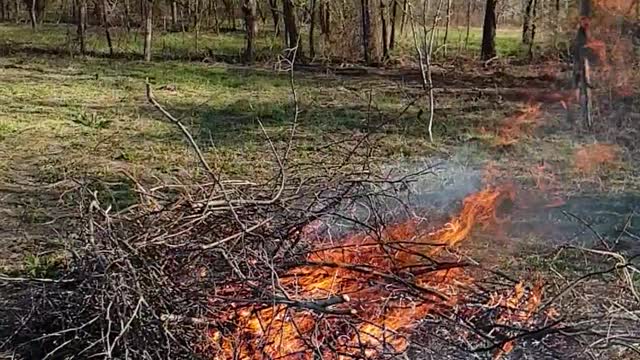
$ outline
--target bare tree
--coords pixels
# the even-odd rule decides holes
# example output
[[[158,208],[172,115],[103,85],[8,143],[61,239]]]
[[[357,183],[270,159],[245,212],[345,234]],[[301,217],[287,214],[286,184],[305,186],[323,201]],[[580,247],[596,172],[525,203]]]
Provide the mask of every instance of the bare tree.
[[[443,49],[445,57],[447,52],[448,38],[450,25],[452,6],[452,0],[447,0],[446,12],[445,27],[445,31],[443,40],[443,44],[444,48]]]
[[[80,45],[80,51],[83,56],[86,52],[86,19],[87,7],[86,0],[78,0],[77,2],[78,6],[77,31],[78,40]]]
[[[200,26],[201,22],[202,12],[201,0],[195,0],[194,7],[193,15],[194,19],[194,26],[193,26],[195,34],[194,33],[194,38],[195,52],[198,53],[199,51],[199,46]]]
[[[587,55],[587,45],[589,41],[589,24],[592,11],[592,5],[591,0],[580,0],[580,13],[581,19],[574,45],[574,85],[579,92],[583,118],[586,125],[589,129],[592,125],[591,106],[590,64]]]
[[[231,0],[223,0],[223,2],[228,20],[231,26],[232,30],[236,30],[236,23],[234,11],[233,1]]]
[[[404,28],[406,23],[408,8],[409,4],[409,0],[404,0],[403,2],[403,6],[401,22],[400,27],[400,34],[403,34],[404,32]]]
[[[37,0],[31,0],[30,5],[29,11],[31,23],[33,30],[36,30],[37,26],[37,17],[36,8]]]
[[[530,36],[531,18],[531,14],[534,0],[526,0],[526,5],[524,9],[523,17],[522,40],[522,44],[527,44],[531,41]]]
[[[130,0],[124,0],[124,22],[127,33],[128,35],[130,32],[131,28],[131,24],[130,5]]]
[[[275,34],[275,36],[279,36],[280,34],[280,13],[278,7],[278,1],[276,0],[269,0],[269,5],[272,16]]]
[[[464,44],[466,50],[468,47],[470,34],[470,30],[471,14],[472,0],[467,0],[467,5],[466,22],[466,26],[465,45]]]
[[[178,5],[176,0],[171,0],[170,6],[171,8],[171,19],[174,31],[178,26]]]
[[[496,6],[497,0],[486,0],[485,14],[484,19],[483,28],[483,32],[481,50],[481,59],[486,60],[493,59],[496,55],[495,39],[496,33]]]
[[[361,0],[361,4],[362,38],[362,42],[364,57],[364,59],[367,64],[371,64],[371,50],[369,42],[371,33],[370,9],[369,0]]]
[[[316,0],[309,0],[309,14],[310,18],[309,29],[309,55],[312,60],[315,56],[314,35],[315,26],[316,12]]]
[[[152,42],[153,20],[153,0],[148,0],[145,2],[146,8],[144,22],[145,20],[145,28],[144,47],[143,52],[144,60],[148,62],[151,61],[151,46]]]
[[[329,1],[325,0],[321,0],[319,7],[319,22],[322,34],[323,34],[328,38],[331,33],[331,13],[329,5]]]
[[[393,50],[395,46],[396,26],[397,20],[397,16],[398,0],[392,0],[391,20],[390,18],[391,25],[389,43],[389,50]]]
[[[103,9],[102,13],[103,17],[103,24],[106,38],[109,50],[110,57],[114,55],[114,50],[111,37],[110,30],[109,17],[108,0],[102,0],[102,5]]]
[[[537,10],[537,0],[533,0],[531,18],[530,33],[528,37],[528,55],[530,60],[532,60],[533,56],[533,49],[535,38],[536,32]]]
[[[387,8],[385,0],[379,0],[380,14],[382,35],[382,39],[383,57],[385,60],[389,58],[389,49],[387,29],[387,17],[386,19]]]
[[[257,20],[256,22],[257,14],[257,5],[256,0],[243,0],[242,11],[243,11],[246,27],[246,41],[247,39],[246,47],[244,55],[244,61],[249,63],[254,61],[254,47],[255,37],[257,33]]]
[[[425,1],[423,9],[422,34],[422,45],[418,40],[417,32],[415,26],[415,20],[412,13],[409,14],[411,25],[412,35],[414,43],[414,47],[418,55],[420,69],[423,88],[429,95],[429,113],[428,132],[430,140],[433,144],[433,126],[435,102],[435,97],[433,85],[431,66],[431,60],[433,53],[433,46],[435,42],[435,37],[436,29],[438,25],[439,15],[442,6],[443,0],[439,0],[435,12],[431,29],[427,28],[427,2]]]
[[[301,44],[299,44],[299,33],[298,29],[297,22],[296,8],[293,0],[283,0],[283,14],[285,25],[286,44],[289,49],[293,49],[297,47],[298,57],[302,54]]]
[[[13,13],[14,18],[15,19],[13,19],[16,24],[19,23],[20,19],[20,0],[15,0],[14,3],[14,15]]]

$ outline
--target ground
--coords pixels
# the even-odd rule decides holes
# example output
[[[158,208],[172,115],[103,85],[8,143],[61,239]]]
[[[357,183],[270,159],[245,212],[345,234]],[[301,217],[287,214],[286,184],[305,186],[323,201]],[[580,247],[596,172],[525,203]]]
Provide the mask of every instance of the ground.
[[[97,191],[101,201],[119,212],[136,202],[134,180],[149,186],[202,177],[195,155],[179,130],[147,102],[144,83],[148,80],[158,101],[186,125],[211,162],[229,178],[258,181],[271,175],[275,162],[270,150],[270,140],[278,150],[287,146],[293,110],[289,73],[268,62],[247,66],[231,63],[241,53],[241,34],[202,35],[201,44],[217,44],[217,57],[188,53],[192,39],[180,34],[164,34],[156,43],[157,61],[143,63],[130,54],[112,59],[106,58],[97,34],[89,40],[90,48],[100,49],[85,57],[70,57],[64,50],[68,28],[50,25],[38,32],[34,41],[30,28],[0,24],[0,182],[0,272],[46,277],[61,259],[59,250],[65,246],[63,239],[77,210],[71,207],[74,190],[83,185]],[[566,66],[558,61],[530,66],[500,60],[490,65],[470,59],[435,61],[433,81],[435,87],[434,142],[430,143],[427,132],[428,102],[424,97],[409,107],[410,100],[423,93],[418,68],[407,63],[390,69],[312,65],[296,68],[294,79],[301,112],[290,162],[309,165],[322,161],[324,145],[343,141],[376,128],[377,145],[371,159],[378,164],[407,163],[441,158],[461,168],[477,170],[489,166],[500,177],[544,194],[552,202],[556,194],[571,195],[610,193],[626,194],[640,191],[636,157],[624,148],[606,167],[588,175],[575,169],[575,153],[584,145],[609,140],[601,135],[578,130],[567,122],[565,111],[559,103],[543,105],[544,126],[521,136],[515,144],[496,147],[501,122],[526,105],[527,93],[544,93],[563,86],[568,78]],[[549,259],[533,253],[514,264],[510,259],[500,259],[501,265],[533,269]],[[516,55],[514,31],[499,33],[499,52]],[[263,37],[259,48],[273,50],[275,41]],[[127,42],[115,41],[119,50],[138,49]],[[492,249],[484,243],[478,251],[490,259]],[[470,48],[476,49],[479,38],[475,30]],[[567,266],[564,257],[549,267]],[[532,250],[536,246],[531,241],[520,244]],[[165,59],[174,53],[182,54],[177,60]],[[508,254],[518,254],[523,248],[511,248]],[[308,165],[305,171],[319,171]]]
[[[103,46],[98,32],[89,38],[89,49],[98,49],[94,57],[70,57],[63,50],[69,34],[64,26],[47,26],[35,34],[23,26],[3,25],[0,38],[3,56],[0,60],[1,101],[0,106],[0,175],[3,201],[2,241],[10,245],[0,261],[2,267],[14,268],[27,255],[47,254],[58,239],[49,227],[65,219],[73,209],[65,209],[64,192],[77,186],[75,179],[84,178],[119,210],[131,204],[135,198],[131,177],[152,183],[175,177],[185,178],[197,175],[196,161],[180,132],[146,102],[143,83],[148,79],[159,101],[190,127],[209,158],[231,177],[266,177],[274,165],[265,138],[257,123],[262,122],[268,135],[279,147],[285,143],[293,113],[288,73],[266,65],[249,66],[181,60],[159,60],[150,64],[125,58],[112,60],[101,57]],[[625,172],[610,173],[608,178],[572,179],[572,154],[580,144],[595,141],[589,136],[581,138],[567,130],[528,138],[506,151],[491,146],[493,137],[481,129],[491,129],[523,103],[517,91],[536,89],[543,91],[556,86],[563,76],[560,66],[543,71],[554,76],[540,76],[540,67],[512,66],[504,69],[484,68],[472,60],[455,63],[442,60],[434,70],[437,102],[434,127],[435,143],[429,143],[426,130],[427,102],[423,99],[399,116],[411,97],[422,93],[419,73],[412,67],[389,69],[302,67],[294,74],[301,112],[295,154],[298,161],[313,161],[320,146],[369,130],[376,117],[395,118],[382,128],[384,135],[374,156],[381,161],[450,156],[463,163],[491,162],[528,182],[534,165],[544,160],[560,183],[575,188],[597,180],[600,187],[634,188]],[[218,53],[230,57],[241,52],[241,34],[201,35],[201,44],[216,44]],[[183,34],[165,34],[155,43],[158,54],[187,54],[192,39]],[[513,42],[518,32],[502,31],[498,38],[499,52],[515,53]],[[565,120],[555,106],[551,108],[550,125],[564,130]],[[137,46],[123,40],[117,34],[116,49],[129,55]],[[273,39],[261,38],[260,49],[271,49]],[[478,30],[472,32],[470,48],[474,49],[479,41]]]

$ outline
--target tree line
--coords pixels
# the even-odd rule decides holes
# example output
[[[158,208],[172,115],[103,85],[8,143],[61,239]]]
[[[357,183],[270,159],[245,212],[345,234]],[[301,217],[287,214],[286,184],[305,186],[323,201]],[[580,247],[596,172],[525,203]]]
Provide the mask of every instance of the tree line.
[[[0,21],[28,21],[35,30],[46,20],[76,25],[76,44],[81,54],[87,53],[87,30],[89,26],[101,27],[111,55],[114,51],[112,31],[141,32],[144,34],[143,58],[151,61],[154,30],[195,33],[196,40],[202,31],[244,31],[246,40],[243,55],[244,61],[250,62],[255,59],[257,37],[267,31],[281,39],[284,49],[297,48],[297,61],[307,61],[316,58],[319,47],[324,56],[360,61],[370,64],[377,64],[388,60],[402,38],[410,38],[412,30],[423,36],[432,31],[440,33],[434,41],[441,41],[440,47],[445,54],[452,40],[451,26],[457,26],[458,44],[468,45],[471,27],[482,27],[481,58],[487,60],[496,56],[496,33],[499,22],[513,26],[522,26],[522,43],[532,45],[539,30],[539,23],[543,17],[546,28],[556,31],[563,20],[568,16],[571,3],[567,0],[509,0],[501,2],[494,0],[240,0],[0,0]]]

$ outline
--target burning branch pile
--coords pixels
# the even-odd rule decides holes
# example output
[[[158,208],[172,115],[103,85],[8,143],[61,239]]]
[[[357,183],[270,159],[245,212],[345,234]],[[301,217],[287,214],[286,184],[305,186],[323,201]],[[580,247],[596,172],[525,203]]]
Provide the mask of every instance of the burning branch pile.
[[[464,263],[446,260],[437,256],[446,247],[453,246],[466,239],[474,226],[478,224],[490,225],[496,221],[495,211],[500,199],[506,195],[503,189],[490,188],[466,198],[461,215],[454,218],[441,229],[427,232],[419,221],[414,219],[370,233],[358,233],[334,242],[321,241],[319,247],[308,252],[303,262],[284,265],[291,268],[273,280],[272,286],[264,294],[263,306],[241,306],[235,311],[236,318],[230,321],[236,330],[230,334],[218,331],[213,334],[213,340],[219,343],[222,358],[312,358],[317,355],[325,359],[355,357],[374,358],[380,356],[400,353],[406,350],[411,329],[431,311],[448,311],[459,301],[460,287],[471,282],[470,276],[463,271]],[[219,294],[224,301],[234,297],[241,304],[242,292],[230,286],[230,294]]]

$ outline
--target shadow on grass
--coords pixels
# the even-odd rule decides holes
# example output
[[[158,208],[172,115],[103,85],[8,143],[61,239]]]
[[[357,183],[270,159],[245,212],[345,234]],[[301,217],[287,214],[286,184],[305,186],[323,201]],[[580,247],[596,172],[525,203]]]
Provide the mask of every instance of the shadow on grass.
[[[224,107],[209,106],[193,113],[197,105],[182,104],[178,107],[170,107],[166,109],[178,117],[182,114],[192,114],[189,119],[184,121],[200,145],[204,148],[214,145],[219,148],[237,149],[250,148],[259,143],[264,143],[266,139],[261,127],[263,126],[270,139],[276,143],[288,142],[294,113],[293,104],[281,102],[252,103],[244,98]],[[298,134],[308,146],[321,146],[331,139],[347,139],[361,134],[372,133],[379,136],[400,137],[410,144],[415,140],[425,141],[428,137],[426,112],[417,106],[399,116],[400,110],[393,109],[382,113],[370,111],[366,104],[360,105],[356,104],[336,106],[300,104],[303,111],[299,114],[298,127]],[[436,109],[434,130],[442,140],[453,139],[476,128],[481,124],[487,124],[489,120],[484,116],[470,116],[470,111],[484,113],[494,110],[490,102],[483,103],[465,106]],[[153,135],[156,141],[177,141],[186,145],[183,136],[176,130]],[[148,115],[162,121],[166,121],[155,109],[147,107]],[[140,139],[149,140],[148,136],[143,134]]]

